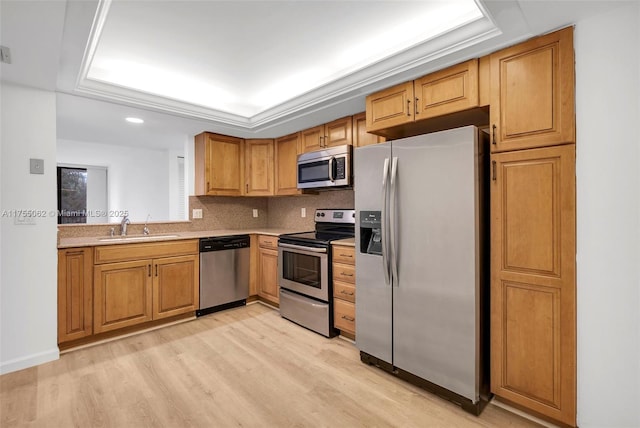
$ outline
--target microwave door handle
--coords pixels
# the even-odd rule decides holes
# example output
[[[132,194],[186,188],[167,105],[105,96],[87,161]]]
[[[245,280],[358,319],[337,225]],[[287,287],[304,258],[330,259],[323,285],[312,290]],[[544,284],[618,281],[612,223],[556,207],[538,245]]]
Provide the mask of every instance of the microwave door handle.
[[[333,156],[331,156],[328,163],[329,173],[329,180],[332,182],[336,181],[335,180],[334,169],[335,161],[335,157]]]
[[[387,211],[387,202],[389,174],[389,158],[385,158],[383,168],[382,191],[381,227],[382,239],[382,257],[385,282],[387,286],[391,285],[390,271],[389,266],[388,248],[389,242],[388,238]]]

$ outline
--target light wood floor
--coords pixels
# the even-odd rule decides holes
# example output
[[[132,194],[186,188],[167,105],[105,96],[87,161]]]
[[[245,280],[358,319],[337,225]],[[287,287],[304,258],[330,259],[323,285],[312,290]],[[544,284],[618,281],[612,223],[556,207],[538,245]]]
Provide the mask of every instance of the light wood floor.
[[[188,322],[67,353],[56,361],[0,377],[0,426],[87,427],[233,427],[517,427],[537,426],[490,403],[480,417],[469,415],[456,406],[377,369],[360,363],[358,350],[350,342],[337,338],[329,340],[281,318],[278,312],[259,304],[213,314]]]

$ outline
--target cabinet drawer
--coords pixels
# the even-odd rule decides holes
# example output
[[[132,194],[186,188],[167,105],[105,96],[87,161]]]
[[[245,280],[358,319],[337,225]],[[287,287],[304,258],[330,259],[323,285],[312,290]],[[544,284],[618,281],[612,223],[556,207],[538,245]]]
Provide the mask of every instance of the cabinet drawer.
[[[275,236],[263,235],[259,235],[258,238],[258,242],[260,247],[270,248],[277,249],[278,239],[279,238]]]
[[[333,279],[337,281],[342,281],[350,283],[355,284],[355,266],[351,265],[347,265],[339,263],[333,263]]]
[[[95,247],[94,256],[94,260],[95,264],[157,258],[158,257],[163,257],[194,254],[198,254],[199,248],[199,240],[182,240],[180,241],[171,241],[147,243],[127,244],[120,244],[101,246]]]
[[[334,289],[333,293],[335,298],[343,299],[353,303],[355,303],[355,294],[356,290],[355,285],[339,281],[334,281]]]
[[[355,334],[355,304],[348,302],[338,299],[334,299],[334,326],[339,330]]]
[[[333,262],[348,264],[355,264],[355,247],[343,246],[337,246],[337,245],[333,247],[333,253],[332,258]]]

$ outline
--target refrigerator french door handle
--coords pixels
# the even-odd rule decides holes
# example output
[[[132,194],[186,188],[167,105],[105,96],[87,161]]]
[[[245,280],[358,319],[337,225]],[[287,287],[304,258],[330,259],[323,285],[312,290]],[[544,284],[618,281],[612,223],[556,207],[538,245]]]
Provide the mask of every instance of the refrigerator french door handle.
[[[397,180],[398,158],[393,156],[391,168],[390,187],[389,217],[390,241],[391,267],[391,274],[392,284],[397,287],[399,284],[398,279],[397,248],[396,230],[397,228],[396,216],[397,206]]]
[[[387,200],[389,176],[389,158],[385,158],[383,169],[382,192],[381,226],[382,242],[382,253],[383,267],[385,279],[385,285],[391,285],[391,276],[389,262],[388,251],[389,239],[388,241],[387,208],[388,210]]]

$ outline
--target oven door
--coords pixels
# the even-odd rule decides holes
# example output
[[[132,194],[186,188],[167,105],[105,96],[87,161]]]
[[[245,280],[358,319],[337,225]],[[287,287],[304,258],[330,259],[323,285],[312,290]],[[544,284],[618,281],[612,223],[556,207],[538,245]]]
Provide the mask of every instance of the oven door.
[[[329,301],[329,284],[328,253],[326,248],[309,247],[285,243],[278,243],[278,250],[279,254],[278,261],[278,269],[279,283],[280,287],[294,291],[304,295],[318,299],[327,302]]]

